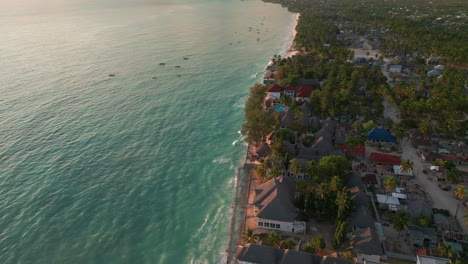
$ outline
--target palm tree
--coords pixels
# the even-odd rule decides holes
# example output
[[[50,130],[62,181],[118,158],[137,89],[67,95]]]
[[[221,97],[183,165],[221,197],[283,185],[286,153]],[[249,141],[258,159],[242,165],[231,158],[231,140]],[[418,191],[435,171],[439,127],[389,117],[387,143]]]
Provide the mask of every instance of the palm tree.
[[[307,172],[310,177],[315,179],[316,178],[317,170],[317,165],[315,161],[313,160],[307,162]]]
[[[432,129],[431,124],[431,122],[429,118],[426,118],[421,121],[418,126],[418,130],[423,134],[427,134],[430,133],[431,129]]]
[[[450,183],[455,184],[459,182],[460,175],[460,171],[455,167],[456,168],[452,168],[448,170],[447,171],[447,176],[446,174],[447,179]]]
[[[280,171],[279,167],[275,165],[275,166],[272,167],[270,171],[270,174],[272,178],[274,178],[279,177],[281,172]]]
[[[341,257],[349,261],[354,262],[354,257],[352,252],[350,251],[344,251],[346,252],[342,252]]]
[[[401,232],[409,228],[408,227],[409,219],[410,217],[408,213],[402,210],[398,210],[400,211],[396,212],[391,221],[395,230],[398,231],[398,237],[399,237]]]
[[[445,245],[440,245],[439,248],[441,255],[446,257],[448,258],[452,258],[453,256],[452,246],[450,245],[443,244]]]
[[[410,160],[403,160],[400,166],[401,166],[401,169],[402,173],[409,172],[413,169],[413,162]]]
[[[286,240],[282,241],[281,246],[282,249],[294,249],[296,246],[297,245],[294,239],[294,238],[290,237],[292,238],[290,238]]]
[[[330,185],[330,189],[335,192],[338,192],[343,186],[343,180],[338,176],[334,176],[331,178]]]
[[[242,238],[243,240],[246,244],[250,243],[254,243],[258,242],[259,238],[259,236],[258,234],[254,234],[254,230],[250,228],[249,228],[242,233]]]
[[[345,216],[345,214],[346,210],[350,209],[351,205],[351,201],[349,193],[347,189],[345,187],[342,191],[338,192],[335,202],[338,208],[338,219],[339,219]]]
[[[268,166],[265,163],[261,163],[260,165],[255,168],[255,171],[256,175],[259,179],[263,179],[266,178],[268,170]]]
[[[326,184],[325,183],[321,183],[314,189],[316,189],[317,197],[321,200],[325,200],[327,198],[328,194],[328,188]]]
[[[307,243],[304,248],[303,251],[307,252],[311,254],[315,254],[316,252],[316,250],[313,244],[311,243]]]
[[[292,161],[290,165],[290,169],[291,173],[292,173],[296,176],[301,173],[301,166],[298,160],[296,159],[292,160]]]
[[[465,198],[466,192],[466,186],[462,185],[458,185],[456,189],[455,194],[458,200],[463,200]]]
[[[384,186],[387,191],[391,191],[392,190],[396,187],[397,183],[395,178],[391,176],[390,176],[386,178],[385,178],[383,182]]]
[[[271,232],[268,232],[266,237],[265,237],[263,241],[264,241],[266,245],[273,247],[280,247],[281,237],[279,234],[274,231],[269,231]]]
[[[457,217],[460,205],[460,204],[463,200],[465,198],[466,192],[466,187],[463,185],[458,185],[456,189],[455,194],[459,202],[457,205],[456,214],[455,212],[455,217]]]

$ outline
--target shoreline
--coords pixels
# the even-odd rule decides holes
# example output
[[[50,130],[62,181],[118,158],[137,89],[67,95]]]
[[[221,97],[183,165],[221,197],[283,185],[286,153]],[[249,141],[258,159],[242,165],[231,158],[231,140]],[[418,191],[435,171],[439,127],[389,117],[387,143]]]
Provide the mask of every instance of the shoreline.
[[[250,187],[253,175],[252,174],[252,170],[257,166],[249,162],[247,156],[251,147],[250,143],[247,147],[243,164],[238,167],[236,177],[236,183],[234,187],[234,194],[232,208],[232,213],[230,224],[230,229],[228,240],[228,245],[226,251],[227,254],[226,263],[231,264],[235,259],[235,252],[241,241],[241,235],[245,228],[246,214],[245,210],[247,206],[248,199],[250,192]],[[295,44],[294,40],[297,33],[296,27],[298,23],[300,15],[299,13],[295,13],[295,20],[291,28],[291,33],[288,39],[288,44],[286,50],[280,52],[281,57],[288,58],[298,54],[300,51],[294,49]],[[241,173],[242,169],[246,171],[246,173]]]
[[[297,34],[297,32],[296,27],[297,27],[300,16],[300,13],[296,13],[295,16],[295,20],[291,29],[291,33],[289,43],[286,50],[280,54],[283,58],[288,58],[298,54],[300,51],[295,49],[295,41],[294,41]]]

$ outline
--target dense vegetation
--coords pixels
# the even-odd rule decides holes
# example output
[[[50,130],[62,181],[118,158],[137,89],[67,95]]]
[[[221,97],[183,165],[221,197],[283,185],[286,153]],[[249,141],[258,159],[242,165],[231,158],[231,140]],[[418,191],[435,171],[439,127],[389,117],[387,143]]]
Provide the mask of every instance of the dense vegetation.
[[[342,29],[352,30],[362,35],[368,34],[373,29],[377,36],[382,42],[383,48],[393,53],[418,51],[421,55],[429,55],[434,54],[445,57],[450,64],[468,64],[468,28],[466,22],[466,15],[468,8],[468,2],[461,0],[434,0],[429,2],[424,0],[417,0],[409,2],[404,0],[383,1],[379,0],[363,0],[359,1],[347,0],[329,0],[325,1],[317,0],[264,0],[268,2],[280,3],[293,11],[304,14],[310,13],[323,21],[333,21],[340,25]],[[334,29],[330,26],[318,26],[326,30]],[[325,39],[332,42],[334,39]]]

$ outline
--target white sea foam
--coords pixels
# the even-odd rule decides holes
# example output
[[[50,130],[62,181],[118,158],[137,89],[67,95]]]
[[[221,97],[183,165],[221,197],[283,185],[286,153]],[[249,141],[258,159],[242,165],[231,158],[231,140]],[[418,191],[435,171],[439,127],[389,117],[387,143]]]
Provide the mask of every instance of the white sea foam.
[[[225,158],[220,158],[216,159],[212,161],[213,163],[222,164],[228,163],[230,160]]]

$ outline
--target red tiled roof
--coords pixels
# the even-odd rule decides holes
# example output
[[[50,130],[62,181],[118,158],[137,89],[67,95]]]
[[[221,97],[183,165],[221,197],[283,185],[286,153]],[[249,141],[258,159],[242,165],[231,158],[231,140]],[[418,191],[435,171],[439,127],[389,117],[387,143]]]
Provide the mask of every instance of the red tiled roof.
[[[370,156],[371,161],[375,163],[387,165],[399,165],[401,164],[401,160],[400,157],[393,155],[381,153],[373,152]]]
[[[269,87],[268,85],[267,92],[280,92],[282,91],[282,87],[280,85],[276,84],[271,84]]]
[[[311,85],[302,85],[297,88],[296,98],[297,97],[309,97],[311,93],[314,89],[315,88]]]
[[[291,85],[286,85],[285,87],[284,85],[284,90],[295,90],[295,87]]]
[[[338,146],[339,149],[346,152],[352,153],[358,155],[365,156],[366,152],[365,145],[357,145],[352,151],[351,148],[346,144],[342,144]]]
[[[374,185],[378,184],[378,182],[375,174],[366,174],[365,176],[361,178],[363,183],[366,184],[370,184],[368,185],[372,184]]]

